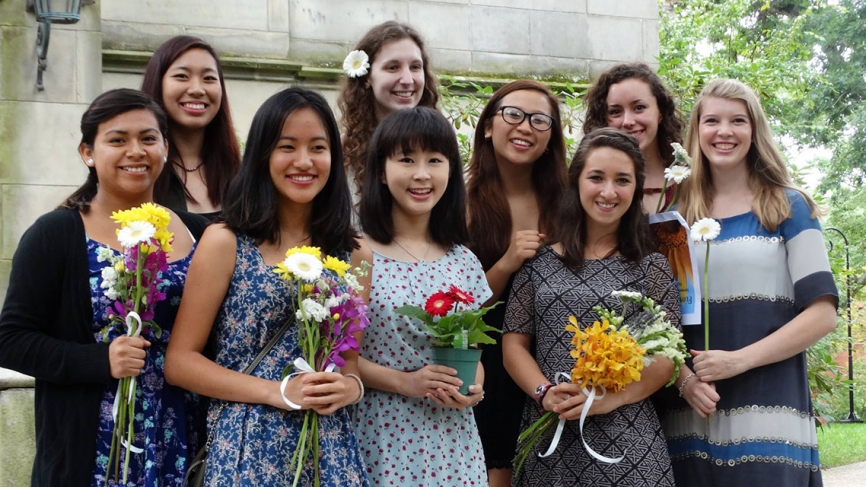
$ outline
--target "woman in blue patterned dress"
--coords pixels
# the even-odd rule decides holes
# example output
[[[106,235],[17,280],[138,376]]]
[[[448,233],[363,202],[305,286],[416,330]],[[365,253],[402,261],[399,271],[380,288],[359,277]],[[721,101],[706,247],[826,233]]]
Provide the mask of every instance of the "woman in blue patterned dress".
[[[319,246],[324,254],[346,257],[358,244],[350,227],[351,201],[344,172],[338,127],[327,103],[318,93],[291,87],[270,97],[253,118],[240,175],[231,185],[223,206],[225,224],[212,226],[205,234],[190,268],[188,291],[178,315],[178,328],[165,360],[168,381],[214,398],[209,419],[210,448],[204,483],[209,486],[290,486],[296,473],[288,467],[301,435],[304,412],[291,409],[284,398],[319,413],[321,485],[335,487],[368,485],[358,447],[345,406],[356,402],[362,394],[360,381],[342,374],[358,374],[357,352],[342,354],[347,363],[340,372],[305,373],[289,381],[285,398],[279,389],[282,369],[301,355],[293,309],[294,296],[287,283],[273,271],[289,248],[305,245]],[[288,319],[293,323],[250,376],[241,373]],[[314,485],[312,463],[308,463],[300,478],[302,486]],[[202,354],[210,338],[215,349],[214,362]]]
[[[96,254],[121,251],[111,213],[153,201],[153,185],[166,163],[168,119],[157,103],[145,94],[131,89],[110,90],[96,98],[82,117],[80,155],[88,170],[87,181],[56,210],[40,217],[23,236],[14,257],[8,291],[0,321],[0,365],[36,377],[36,451],[31,486],[104,486],[114,423],[112,408],[119,378],[137,376],[135,434],[132,444],[144,450],[131,455],[126,486],[180,486],[191,452],[197,445],[196,396],[164,383],[163,366],[166,344],[173,335],[172,325],[184,285],[184,276],[196,243],[208,222],[204,218],[184,212],[171,212],[169,231],[174,233],[173,249],[168,255],[168,272],[162,273],[159,288],[167,297],[156,304],[154,320],[163,332],[158,336],[147,326],[140,337],[129,337],[113,328],[106,337],[101,332],[108,323],[108,310],[113,304],[101,287],[104,262]],[[111,472],[109,485],[122,485]]]
[[[683,327],[685,337],[694,357],[691,369],[683,367],[676,383],[686,401],[664,419],[677,485],[764,485],[813,486],[822,485],[804,350],[835,328],[837,291],[832,277],[814,200],[794,186],[772,136],[767,120],[754,91],[736,80],[716,80],[705,87],[692,111],[687,146],[695,161],[678,208],[689,223],[708,216],[720,222],[721,234],[710,243],[709,288],[702,291],[710,299],[709,351],[704,351],[704,326]],[[704,269],[704,252],[698,252],[698,268]]]
[[[399,307],[408,304],[422,306],[432,294],[454,285],[474,296],[476,306],[492,296],[478,258],[461,244],[467,237],[463,174],[456,137],[449,122],[435,109],[417,107],[397,111],[385,117],[375,132],[368,155],[360,211],[365,237],[355,259],[373,262],[369,327],[365,330],[360,365],[369,393],[357,407],[355,423],[371,484],[386,486],[486,486],[485,461],[472,409],[483,397],[483,369],[480,364],[467,396],[457,392],[461,383],[453,368],[433,364],[429,338],[421,322],[394,312]]]

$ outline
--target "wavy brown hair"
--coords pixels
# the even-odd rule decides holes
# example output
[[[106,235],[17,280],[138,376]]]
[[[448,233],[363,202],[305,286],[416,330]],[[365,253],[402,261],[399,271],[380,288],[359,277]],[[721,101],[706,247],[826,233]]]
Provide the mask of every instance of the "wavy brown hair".
[[[143,80],[141,90],[151,96],[165,111],[165,106],[162,87],[163,79],[170,66],[182,55],[192,49],[201,49],[207,51],[215,60],[222,93],[220,108],[214,118],[205,129],[204,141],[200,155],[201,161],[206,161],[205,181],[208,191],[208,198],[213,205],[220,206],[230,182],[238,174],[241,159],[239,145],[234,131],[221,63],[213,47],[202,39],[189,36],[176,36],[163,43],[154,53],[147,66]],[[163,170],[154,187],[154,197],[156,201],[164,200],[169,190],[171,177],[178,177],[170,167]],[[178,164],[180,157],[171,134],[171,128],[174,123],[169,117],[169,148],[168,159],[173,165]],[[185,188],[186,198],[194,201],[191,195]],[[186,174],[182,171],[184,179]]]
[[[563,251],[562,260],[566,266],[577,271],[581,270],[585,261],[584,251],[587,241],[587,219],[586,212],[580,201],[579,189],[579,179],[589,155],[596,149],[606,147],[623,152],[633,161],[635,172],[635,191],[631,204],[622,217],[616,232],[616,245],[606,257],[619,253],[631,263],[636,263],[654,251],[647,216],[642,209],[642,197],[645,178],[645,161],[636,138],[617,129],[605,127],[590,132],[581,141],[568,171],[568,187],[564,196],[558,224],[550,240],[562,244]]]
[[[485,269],[492,267],[505,253],[510,245],[512,230],[511,214],[496,160],[492,139],[485,137],[485,130],[489,128],[501,105],[502,99],[507,95],[516,91],[531,90],[544,94],[550,104],[553,121],[550,139],[544,153],[532,165],[532,184],[538,202],[540,215],[538,224],[540,232],[546,232],[555,227],[560,198],[567,183],[565,146],[558,100],[544,84],[530,80],[517,80],[503,86],[494,93],[481,113],[474,135],[474,150],[468,166],[467,199],[470,247],[478,257]]]
[[[607,127],[607,97],[611,86],[628,79],[638,79],[648,84],[658,106],[661,117],[657,133],[657,144],[660,155],[668,166],[674,161],[672,143],[682,143],[682,134],[684,125],[682,116],[675,103],[673,96],[659,76],[647,65],[643,63],[625,63],[616,65],[604,71],[586,93],[584,100],[586,111],[583,126],[584,135],[598,128]]]
[[[791,216],[790,203],[785,190],[794,190],[802,195],[813,216],[818,216],[821,212],[814,200],[795,185],[774,139],[768,120],[754,91],[742,82],[732,79],[718,79],[707,85],[701,92],[692,110],[686,144],[686,148],[695,162],[691,165],[692,173],[683,185],[677,208],[689,224],[704,217],[709,217],[714,193],[713,182],[708,160],[700,148],[699,131],[701,114],[706,98],[714,98],[741,101],[746,105],[752,128],[751,145],[746,157],[749,176],[749,185],[754,195],[752,209],[763,227],[774,232],[782,222]]]
[[[376,115],[376,101],[372,90],[368,85],[369,75],[352,78],[346,77],[338,100],[338,107],[342,114],[341,124],[344,136],[344,158],[346,166],[351,170],[358,193],[363,186],[364,169],[370,141],[379,121]],[[409,38],[420,48],[422,58],[425,82],[423,92],[418,106],[435,108],[439,97],[436,80],[431,70],[423,39],[417,31],[408,25],[389,20],[370,29],[353,49],[365,51],[369,57],[369,61],[372,65],[383,46],[388,43]]]

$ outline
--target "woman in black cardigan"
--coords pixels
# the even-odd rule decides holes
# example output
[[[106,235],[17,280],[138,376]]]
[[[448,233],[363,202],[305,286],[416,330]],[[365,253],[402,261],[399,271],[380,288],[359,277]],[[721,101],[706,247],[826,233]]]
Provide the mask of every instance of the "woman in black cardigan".
[[[10,280],[0,319],[0,365],[35,377],[36,453],[31,482],[32,486],[82,486],[104,484],[113,420],[110,413],[118,378],[141,375],[136,401],[148,401],[135,409],[155,425],[136,424],[135,444],[146,451],[131,455],[129,485],[166,485],[177,481],[173,476],[185,470],[186,461],[195,446],[194,424],[202,421],[195,418],[194,398],[164,383],[162,361],[190,256],[207,222],[203,217],[180,212],[171,214],[169,230],[174,233],[173,251],[168,254],[169,272],[161,274],[169,298],[156,304],[156,321],[164,331],[159,338],[145,332],[141,337],[112,336],[108,344],[97,335],[106,317],[107,300],[101,288],[101,270],[107,264],[96,259],[96,249],[102,246],[121,251],[115,232],[118,226],[110,218],[112,212],[137,206],[153,200],[153,184],[165,165],[167,121],[163,110],[148,96],[135,90],[121,89],[100,94],[81,118],[82,137],[79,152],[89,171],[87,181],[56,210],[42,216],[24,233],[13,259]]]

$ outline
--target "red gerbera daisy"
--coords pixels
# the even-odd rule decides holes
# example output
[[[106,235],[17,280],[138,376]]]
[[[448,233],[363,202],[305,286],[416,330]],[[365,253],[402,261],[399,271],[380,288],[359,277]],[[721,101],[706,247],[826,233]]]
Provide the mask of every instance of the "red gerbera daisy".
[[[471,304],[475,301],[474,297],[470,294],[463,291],[454,285],[452,284],[448,292],[447,293],[450,298],[459,303],[467,304]]]
[[[427,301],[425,305],[425,311],[432,316],[436,316],[443,317],[451,310],[454,304],[454,299],[445,292],[440,291],[433,294]]]

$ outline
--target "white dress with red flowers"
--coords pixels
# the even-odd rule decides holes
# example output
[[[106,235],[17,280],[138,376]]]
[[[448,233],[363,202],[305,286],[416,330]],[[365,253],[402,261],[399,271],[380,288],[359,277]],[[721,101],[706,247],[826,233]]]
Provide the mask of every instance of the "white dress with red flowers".
[[[355,410],[356,430],[371,486],[487,486],[486,471],[483,453],[472,409],[441,408],[427,398],[414,398],[368,388],[365,398]],[[363,357],[382,366],[408,372],[432,363],[430,342],[421,322],[395,313],[396,308],[409,304],[423,307],[430,296],[454,285],[474,296],[476,302],[469,307],[477,307],[492,295],[480,263],[474,254],[463,246],[454,246],[441,258],[433,262],[410,263],[389,258],[374,252],[369,312],[371,323],[365,331],[361,351]]]

